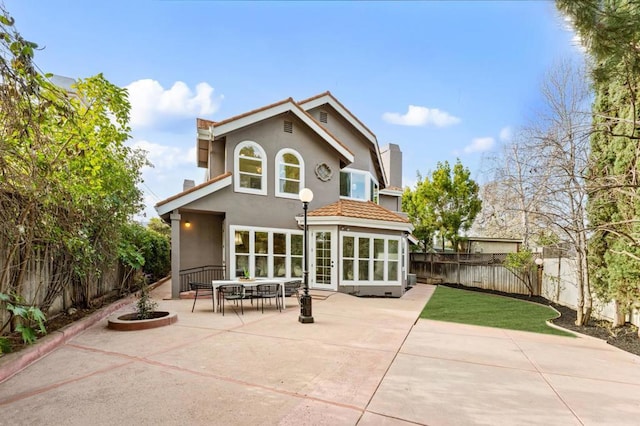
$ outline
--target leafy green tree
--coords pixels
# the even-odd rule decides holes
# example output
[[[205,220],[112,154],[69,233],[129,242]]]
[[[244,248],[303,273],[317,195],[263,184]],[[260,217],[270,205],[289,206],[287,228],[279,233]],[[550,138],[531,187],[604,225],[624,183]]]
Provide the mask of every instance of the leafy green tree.
[[[141,272],[146,275],[148,279],[155,281],[167,275],[170,270],[170,243],[169,238],[147,227],[132,222],[125,225],[122,229],[122,237],[119,244],[118,251],[119,258],[122,264],[126,266],[130,275],[137,271]]]
[[[460,248],[460,244],[463,239],[461,232],[469,230],[481,208],[482,203],[478,195],[480,186],[470,178],[470,172],[458,159],[452,170],[448,162],[438,162],[436,170],[432,173],[430,178],[423,179],[418,175],[419,180],[414,191],[406,190],[403,196],[403,208],[408,214],[410,219],[419,233],[418,235],[427,249],[427,239],[432,239],[436,233],[441,237],[444,250],[444,240],[449,241],[456,252]]]
[[[144,154],[125,145],[129,137],[129,104],[126,90],[116,87],[100,75],[77,81],[70,93],[50,83],[48,75],[41,74],[33,62],[37,46],[20,35],[7,11],[0,8],[0,293],[24,295],[28,268],[37,260],[45,259],[51,263],[50,280],[34,291],[39,300],[26,300],[25,305],[38,305],[44,312],[66,288],[75,304],[87,306],[96,291],[102,271],[115,265],[122,227],[142,207],[142,194],[137,185],[141,182],[140,168],[147,163]]]
[[[402,206],[403,210],[408,216],[414,227],[413,234],[418,240],[423,252],[429,252],[433,247],[433,242],[435,234],[438,228],[436,222],[436,218],[433,210],[429,208],[426,197],[425,191],[428,185],[418,174],[418,182],[413,192],[409,187],[405,188],[402,199]]]
[[[170,226],[161,219],[157,217],[152,217],[147,226],[150,229],[170,239],[171,235],[171,230]]]
[[[534,292],[532,276],[532,270],[535,266],[535,259],[532,252],[527,248],[526,248],[517,252],[507,254],[503,266],[514,274],[517,278],[527,289],[529,296],[532,296]]]
[[[639,23],[640,5],[637,0],[557,0],[556,4],[558,8],[569,20],[580,37],[582,43],[593,60],[593,73],[594,79],[597,83],[615,80],[622,81],[630,79],[637,80],[640,75],[640,27]]]
[[[637,99],[640,92],[640,4],[635,0],[586,0],[578,2],[567,0],[557,0],[556,5],[570,19],[591,59],[595,94],[593,109],[593,133],[591,139],[591,156],[590,160],[588,218],[593,230],[589,243],[589,265],[592,282],[596,294],[606,300],[615,299],[624,311],[640,303],[640,248],[640,184],[639,180],[640,160],[639,142],[640,138],[640,110]]]

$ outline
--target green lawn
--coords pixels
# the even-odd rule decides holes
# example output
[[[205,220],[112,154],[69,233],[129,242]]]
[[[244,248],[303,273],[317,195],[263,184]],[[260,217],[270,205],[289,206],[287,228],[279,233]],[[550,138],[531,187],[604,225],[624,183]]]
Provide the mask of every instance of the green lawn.
[[[573,336],[573,334],[549,327],[544,321],[557,317],[557,313],[549,307],[510,298],[477,292],[451,288],[439,285],[434,294],[426,305],[421,314],[420,318],[484,326],[566,336]]]

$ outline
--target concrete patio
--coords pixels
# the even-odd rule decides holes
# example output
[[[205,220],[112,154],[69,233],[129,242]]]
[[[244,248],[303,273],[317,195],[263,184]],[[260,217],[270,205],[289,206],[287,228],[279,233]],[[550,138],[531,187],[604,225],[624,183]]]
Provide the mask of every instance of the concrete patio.
[[[230,310],[224,315],[211,313],[211,300],[198,300],[195,312],[191,313],[192,300],[160,300],[160,309],[178,311],[179,321],[174,325],[145,331],[119,332],[106,329],[106,318],[59,345],[53,352],[0,384],[0,424],[153,424],[288,425],[528,424],[563,425],[637,424],[640,420],[640,358],[593,339],[558,337],[418,319],[419,313],[436,287],[418,284],[401,299],[357,298],[342,294],[319,292],[313,302],[315,324],[299,324],[296,298],[287,298],[288,308],[281,313],[271,308],[263,314],[247,305],[244,316]],[[153,291],[156,300],[168,296],[168,283]],[[132,311],[131,303],[118,312]]]

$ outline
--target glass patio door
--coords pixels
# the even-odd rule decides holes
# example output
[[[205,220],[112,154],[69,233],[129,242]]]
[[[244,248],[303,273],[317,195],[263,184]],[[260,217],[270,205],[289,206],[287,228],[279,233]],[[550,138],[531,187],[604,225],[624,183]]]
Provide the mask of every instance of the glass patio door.
[[[336,260],[337,252],[336,247],[337,243],[336,232],[334,229],[324,229],[314,228],[310,233],[310,263],[309,267],[310,273],[310,286],[311,288],[337,291],[337,273]]]

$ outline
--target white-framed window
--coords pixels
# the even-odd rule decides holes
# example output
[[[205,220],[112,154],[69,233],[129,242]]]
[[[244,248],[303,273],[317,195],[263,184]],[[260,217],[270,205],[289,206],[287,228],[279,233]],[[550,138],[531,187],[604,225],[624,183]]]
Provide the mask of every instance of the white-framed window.
[[[402,237],[374,236],[368,234],[352,233],[344,232],[342,236],[342,279],[343,283],[354,285],[363,284],[400,284],[402,268],[401,263],[401,247]]]
[[[369,172],[362,171],[345,168],[340,173],[340,194],[341,198],[351,199],[363,201],[371,200],[377,204],[378,202],[378,191],[379,185],[377,181]]]
[[[300,191],[304,186],[304,162],[301,155],[297,151],[287,148],[279,151],[276,157],[276,196],[281,197],[297,199]]]
[[[230,226],[230,233],[231,239],[230,246],[230,266],[232,273],[236,270],[236,275],[246,271],[251,277],[264,278],[271,278],[276,277],[280,278],[303,277],[303,235],[302,231],[283,229],[236,226]]]
[[[234,151],[234,191],[241,192],[256,194],[265,195],[267,194],[266,166],[267,168],[266,154],[262,147],[257,143],[252,141],[243,141],[237,145]]]
[[[371,178],[370,185],[370,201],[374,202],[375,204],[379,204],[379,187],[378,182]]]

